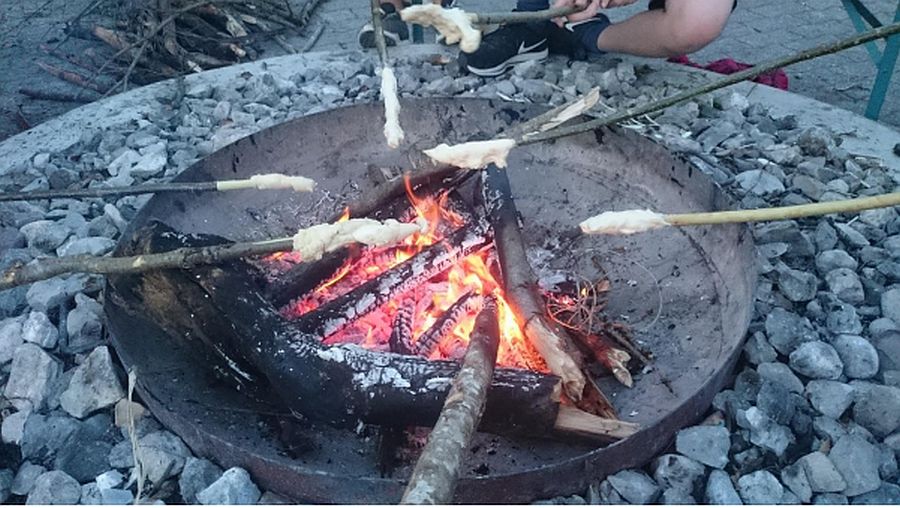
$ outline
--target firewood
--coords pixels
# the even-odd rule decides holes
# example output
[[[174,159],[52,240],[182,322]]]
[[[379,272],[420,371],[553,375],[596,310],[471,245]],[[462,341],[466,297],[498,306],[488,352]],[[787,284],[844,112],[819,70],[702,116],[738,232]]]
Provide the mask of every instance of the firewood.
[[[403,355],[413,355],[415,350],[412,340],[413,336],[413,314],[414,310],[413,306],[401,306],[396,313],[392,325],[392,330],[388,342],[390,352]]]
[[[496,302],[488,298],[476,320],[475,327],[460,369],[454,380],[438,419],[418,460],[402,498],[401,504],[447,504],[451,502],[463,463],[485,407],[487,396],[494,370],[500,338]]]
[[[267,287],[266,294],[269,299],[275,306],[280,307],[314,289],[321,283],[328,279],[351,259],[359,254],[359,247],[351,245],[327,254],[317,262],[296,264]]]
[[[42,90],[38,90],[29,88],[20,88],[18,92],[32,99],[61,102],[66,102],[87,103],[97,99],[97,97],[91,98],[80,97],[75,95],[58,92],[54,92]],[[0,199],[2,199],[3,194],[0,194]]]
[[[77,73],[65,70],[55,66],[42,62],[37,62],[37,64],[40,68],[53,76],[81,87],[95,91],[101,94],[105,94],[108,90],[108,89],[97,83]]]
[[[435,322],[429,329],[424,332],[413,345],[413,353],[420,356],[427,358],[434,352],[442,338],[450,334],[459,323],[463,317],[478,310],[482,307],[484,302],[483,297],[475,295],[470,292],[462,296],[447,309]]]

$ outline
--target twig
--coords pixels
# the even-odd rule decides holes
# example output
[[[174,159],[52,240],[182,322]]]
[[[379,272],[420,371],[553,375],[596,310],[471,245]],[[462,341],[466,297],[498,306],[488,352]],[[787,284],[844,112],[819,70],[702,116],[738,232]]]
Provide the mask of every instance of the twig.
[[[289,44],[284,37],[278,34],[274,34],[273,38],[278,45],[285,51],[290,54],[294,54],[298,53],[298,50]]]
[[[476,321],[462,365],[452,384],[439,417],[418,460],[400,504],[449,504],[452,500],[461,467],[481,418],[484,408],[496,361],[500,333],[495,302],[488,299]]]
[[[74,102],[83,103],[92,102],[94,99],[79,97],[74,95],[58,92],[39,90],[28,88],[21,88],[17,91],[25,96],[35,100],[41,100],[61,102]]]
[[[382,22],[382,14],[380,4],[380,0],[371,0],[371,15],[376,49],[383,69],[391,66],[388,59],[387,47]]]
[[[35,63],[42,69],[55,77],[87,89],[95,91],[101,94],[105,94],[108,90],[95,82],[94,82],[93,78],[86,78],[80,74],[62,69],[58,67],[40,61]]]
[[[737,73],[725,76],[700,86],[663,99],[632,108],[598,119],[567,127],[562,127],[545,132],[526,136],[517,144],[522,145],[541,142],[591,131],[661,110],[704,94],[724,88],[756,77],[762,74],[794,64],[841,51],[900,33],[900,22],[892,24],[832,43],[822,45],[785,57],[777,58]]]
[[[16,108],[16,114],[15,112],[16,121],[21,130],[25,131],[31,128],[31,123],[27,119],[22,111],[21,106],[17,105]]]
[[[83,9],[71,20],[66,23],[65,36],[55,45],[54,50],[58,50],[65,42],[67,42],[72,35],[76,30],[69,27],[78,27],[78,24],[82,18],[98,7],[104,0],[95,0]]]
[[[304,43],[304,45],[298,50],[301,54],[307,52],[312,49],[323,33],[326,27],[327,23],[323,21],[318,26],[316,29]]]

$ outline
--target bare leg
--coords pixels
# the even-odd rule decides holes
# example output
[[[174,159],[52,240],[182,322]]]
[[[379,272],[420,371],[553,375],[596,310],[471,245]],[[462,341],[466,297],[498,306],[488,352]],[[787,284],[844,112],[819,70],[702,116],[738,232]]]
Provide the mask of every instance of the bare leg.
[[[603,51],[622,53],[648,57],[670,57],[694,52],[706,46],[720,35],[732,10],[733,0],[668,0],[666,8],[644,12],[608,27],[600,35],[597,42],[599,48]]]

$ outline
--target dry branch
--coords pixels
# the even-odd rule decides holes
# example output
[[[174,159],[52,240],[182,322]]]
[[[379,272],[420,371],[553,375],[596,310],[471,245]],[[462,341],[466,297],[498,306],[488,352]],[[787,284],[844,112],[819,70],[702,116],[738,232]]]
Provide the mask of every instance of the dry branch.
[[[95,99],[81,97],[71,94],[26,88],[21,88],[17,91],[23,95],[31,99],[60,102],[69,102],[84,103],[91,102]]]
[[[87,78],[75,72],[65,70],[55,66],[42,62],[35,63],[43,70],[55,77],[84,88],[92,90],[104,95],[108,90],[94,81],[93,78]]]
[[[460,369],[454,380],[437,421],[417,462],[400,504],[450,504],[464,459],[483,413],[496,361],[500,332],[498,323],[496,303],[488,299],[478,316]]]

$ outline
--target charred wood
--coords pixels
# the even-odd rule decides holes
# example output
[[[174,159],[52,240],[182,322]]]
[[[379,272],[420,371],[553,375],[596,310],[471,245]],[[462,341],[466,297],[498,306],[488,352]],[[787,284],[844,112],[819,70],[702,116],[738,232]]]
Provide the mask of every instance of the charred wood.
[[[396,313],[392,325],[392,331],[389,340],[389,348],[392,353],[403,355],[414,355],[415,348],[412,341],[413,331],[413,317],[414,307],[410,306],[401,306]]]
[[[326,254],[318,261],[310,263],[300,263],[292,267],[266,288],[266,293],[269,299],[276,307],[280,307],[312,290],[335,274],[346,263],[358,256],[361,250],[359,246],[347,246]]]
[[[464,295],[450,306],[432,326],[427,330],[415,341],[414,348],[414,354],[427,358],[435,351],[442,338],[448,336],[464,317],[468,314],[476,312],[484,304],[482,296],[473,295],[471,292]]]

